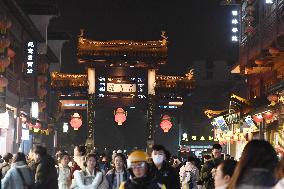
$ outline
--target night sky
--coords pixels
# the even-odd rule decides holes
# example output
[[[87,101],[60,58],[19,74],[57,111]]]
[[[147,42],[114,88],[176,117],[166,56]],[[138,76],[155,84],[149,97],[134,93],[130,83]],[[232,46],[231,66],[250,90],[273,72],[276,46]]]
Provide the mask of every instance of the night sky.
[[[92,39],[105,41],[110,40],[160,40],[161,30],[166,30],[169,42],[169,55],[168,64],[158,71],[163,74],[183,75],[189,67],[192,60],[226,60],[232,63],[236,62],[237,52],[237,46],[231,43],[231,21],[230,16],[232,8],[228,7],[220,6],[220,0],[180,0],[176,1],[164,0],[75,0],[58,0],[59,6],[60,16],[52,20],[49,27],[49,31],[63,31],[68,32],[71,36],[71,41],[65,44],[63,48],[62,61],[62,72],[78,73],[86,73],[83,66],[77,64],[76,50],[77,46],[77,37],[81,28],[85,28],[85,37]],[[132,133],[131,128],[141,129],[141,134],[146,124],[145,120],[136,125],[131,119],[142,119],[143,113],[133,113],[129,112],[129,114],[138,117],[128,117],[129,126],[127,131],[114,125],[112,110],[102,109],[96,113],[102,118],[97,120],[95,135],[100,146],[109,148],[113,147],[117,148],[122,145],[123,140],[119,140],[112,136],[122,136],[126,131]],[[140,140],[132,143],[140,147],[144,142],[142,134]],[[102,136],[109,139],[107,144],[104,139],[97,139]],[[128,135],[128,140],[132,137],[137,138],[135,135]],[[204,107],[199,107],[201,115]],[[108,111],[111,113],[106,113],[103,111]],[[112,135],[108,137],[109,132]]]
[[[190,64],[191,60],[202,59],[209,59],[214,60],[219,59],[224,59],[233,62],[237,54],[237,48],[230,41],[231,30],[230,23],[230,7],[220,6],[220,0],[183,0],[175,1],[153,0],[86,0],[80,1],[60,0],[59,3],[60,16],[52,20],[49,27],[49,31],[66,31],[71,35],[72,39],[63,47],[62,72],[84,73],[84,68],[78,65],[76,55],[77,38],[80,28],[84,28],[86,37],[98,40],[115,40],[120,39],[139,40],[160,40],[161,30],[165,30],[169,38],[169,60],[168,65],[159,70],[160,72],[168,74],[183,74]]]

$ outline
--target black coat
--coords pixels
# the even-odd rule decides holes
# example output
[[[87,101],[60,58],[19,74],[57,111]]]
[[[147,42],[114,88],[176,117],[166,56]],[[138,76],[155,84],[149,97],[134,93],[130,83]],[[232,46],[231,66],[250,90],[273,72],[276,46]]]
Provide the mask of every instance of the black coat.
[[[129,180],[125,181],[127,182],[120,188],[127,189],[161,189],[162,187],[162,185],[158,183],[156,179],[154,178],[148,177],[145,177],[141,178],[136,178]]]
[[[58,180],[57,171],[55,165],[55,161],[51,156],[47,155],[46,156],[40,157],[40,159],[36,164],[35,183],[35,189],[58,189]]]
[[[166,188],[169,189],[181,189],[179,176],[176,170],[168,163],[164,161],[160,170],[158,170],[153,164],[153,169],[154,175],[158,182],[164,184],[165,184]]]

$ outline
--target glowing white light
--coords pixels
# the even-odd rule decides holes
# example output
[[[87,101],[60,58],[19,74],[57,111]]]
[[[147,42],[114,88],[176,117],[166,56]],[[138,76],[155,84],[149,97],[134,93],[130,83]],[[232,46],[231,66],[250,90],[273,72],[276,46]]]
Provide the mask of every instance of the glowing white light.
[[[273,0],[266,0],[266,2],[265,0],[266,4],[273,4],[274,3]]]
[[[237,31],[238,33],[238,28],[232,28],[232,32],[236,33]]]
[[[39,109],[38,102],[32,102],[31,105],[31,117],[36,118],[38,118],[39,114]]]
[[[64,122],[63,125],[63,132],[66,133],[67,133],[69,128],[68,123]]]
[[[233,42],[237,42],[238,41],[238,37],[236,36],[232,36],[232,40]]]
[[[182,140],[184,141],[188,141],[188,137],[187,133],[183,133],[182,136],[183,137]]]
[[[237,16],[238,15],[238,11],[234,10],[233,9],[232,14],[233,16]]]
[[[0,121],[1,119],[0,124],[0,128],[8,128],[9,126],[9,113],[6,111],[5,113],[1,113],[0,116]]]
[[[232,24],[238,24],[238,20],[236,19],[232,19]]]

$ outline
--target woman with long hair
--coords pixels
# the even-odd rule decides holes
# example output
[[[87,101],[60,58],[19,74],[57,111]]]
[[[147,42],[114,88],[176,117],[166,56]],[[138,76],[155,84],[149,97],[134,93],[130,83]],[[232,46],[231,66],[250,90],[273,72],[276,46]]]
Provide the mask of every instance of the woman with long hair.
[[[264,189],[273,187],[275,185],[276,181],[274,174],[275,168],[278,162],[278,159],[275,150],[269,142],[262,140],[251,140],[245,147],[239,162],[235,170],[230,183],[227,189],[247,189],[251,188],[258,189]]]
[[[71,182],[71,169],[68,165],[69,161],[70,161],[70,157],[68,153],[66,152],[62,152],[57,159],[58,159],[59,162],[57,167],[58,179],[58,188],[61,189],[69,189]]]
[[[119,189],[119,187],[121,183],[126,181],[129,177],[129,175],[126,169],[127,164],[126,161],[126,157],[121,153],[116,153],[113,158],[113,168],[106,174],[106,178],[108,181],[109,185],[109,189]]]
[[[74,183],[72,183],[71,188],[82,189],[80,188],[89,189],[108,189],[108,183],[102,171],[98,168],[97,159],[96,155],[92,153],[91,153],[86,156],[86,162],[85,166],[86,166],[85,170],[76,170],[74,173]]]

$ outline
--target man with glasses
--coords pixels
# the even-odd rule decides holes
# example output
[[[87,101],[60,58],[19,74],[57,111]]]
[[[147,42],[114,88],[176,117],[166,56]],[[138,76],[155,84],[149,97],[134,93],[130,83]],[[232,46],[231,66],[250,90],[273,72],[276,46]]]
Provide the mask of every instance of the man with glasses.
[[[221,157],[222,148],[220,144],[214,144],[212,150],[212,157],[209,161],[205,162],[202,168],[201,169],[200,175],[200,179],[203,183],[206,189],[214,189],[214,180],[212,174],[217,167],[217,166],[223,162],[222,155]]]
[[[131,175],[131,178],[124,183],[121,184],[120,189],[166,189],[166,187],[162,184],[158,183],[156,179],[151,175],[150,167],[148,163],[147,164],[148,159],[148,155],[145,151],[136,150],[130,154],[127,161],[128,163],[129,171]]]

